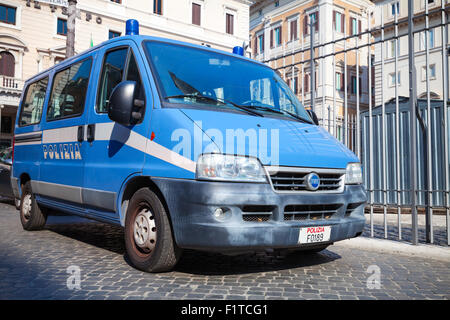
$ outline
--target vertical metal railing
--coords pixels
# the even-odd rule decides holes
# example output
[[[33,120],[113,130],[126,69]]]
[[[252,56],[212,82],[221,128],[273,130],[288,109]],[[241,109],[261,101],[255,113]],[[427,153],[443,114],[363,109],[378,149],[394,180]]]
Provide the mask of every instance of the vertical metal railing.
[[[367,233],[372,237],[392,238],[409,241],[414,244],[421,242],[445,244],[450,245],[450,198],[449,135],[448,14],[450,7],[448,0],[435,1],[431,8],[427,0],[422,0],[415,9],[413,0],[408,0],[408,14],[391,3],[378,3],[356,17],[365,23],[365,30],[356,30],[349,13],[341,29],[334,22],[332,35],[317,34],[326,22],[322,21],[318,31],[312,14],[308,18],[308,29],[295,41],[291,41],[289,50],[284,50],[282,56],[270,57],[264,62],[281,71],[290,82],[302,103],[317,113],[321,125],[348,147],[360,158],[364,168],[365,184],[368,195],[367,213],[368,217]],[[436,30],[440,30],[440,48],[437,42]],[[419,39],[419,47],[415,48],[414,36]],[[332,67],[332,71],[328,69],[327,62]],[[405,73],[408,69],[409,82]],[[443,228],[442,217],[446,221]]]

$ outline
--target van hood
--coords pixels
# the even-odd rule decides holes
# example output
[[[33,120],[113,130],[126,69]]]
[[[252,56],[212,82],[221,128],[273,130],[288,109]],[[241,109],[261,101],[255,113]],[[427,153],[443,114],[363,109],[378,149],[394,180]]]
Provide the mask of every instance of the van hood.
[[[356,155],[321,127],[293,120],[285,120],[268,117],[261,117],[235,113],[193,109],[180,109],[183,113],[199,127],[213,141],[219,152],[226,153],[243,154],[258,157],[263,165],[271,165],[324,168],[345,168],[349,162],[360,162]],[[245,149],[236,150],[236,139],[232,135],[245,133],[245,144]],[[257,143],[250,143],[249,137],[257,138]],[[230,146],[235,148],[234,152],[229,150]]]

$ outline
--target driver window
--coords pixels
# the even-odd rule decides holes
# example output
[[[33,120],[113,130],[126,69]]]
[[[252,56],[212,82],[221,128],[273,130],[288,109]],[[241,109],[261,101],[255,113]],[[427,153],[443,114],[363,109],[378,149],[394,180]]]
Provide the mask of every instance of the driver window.
[[[128,48],[123,48],[108,52],[105,56],[99,88],[98,98],[97,103],[97,113],[106,113],[110,95],[115,87],[122,81],[128,52]]]

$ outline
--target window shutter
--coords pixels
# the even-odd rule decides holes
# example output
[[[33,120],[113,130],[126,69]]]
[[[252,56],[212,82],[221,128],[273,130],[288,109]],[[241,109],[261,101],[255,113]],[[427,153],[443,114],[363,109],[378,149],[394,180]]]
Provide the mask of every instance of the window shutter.
[[[319,14],[318,10],[315,14],[316,19],[315,20],[315,31],[318,32],[319,30]]]
[[[361,39],[362,26],[361,25],[361,20],[358,20],[358,33],[360,34],[359,37]]]
[[[200,25],[201,19],[201,6],[197,4],[193,3],[192,6],[192,24],[199,25]]]
[[[341,32],[344,33],[345,31],[345,15],[343,14],[341,14]]]
[[[274,46],[274,31],[272,28],[270,31],[270,47],[273,48]]]
[[[303,34],[306,35],[308,34],[308,17],[306,14],[304,18]]]
[[[7,52],[1,52],[0,55],[0,75],[3,75],[9,77],[14,77],[15,75],[15,61],[14,57],[11,53]]]
[[[344,80],[344,75],[345,74],[341,73],[340,80],[341,84],[340,82],[340,87],[341,91],[342,91],[346,90],[344,88],[345,83]]]
[[[278,44],[276,45],[281,44],[283,43],[282,30],[282,26],[280,26],[279,29],[279,43],[276,43]]]
[[[294,81],[294,93],[297,94],[298,94],[298,78],[299,77],[295,76]]]

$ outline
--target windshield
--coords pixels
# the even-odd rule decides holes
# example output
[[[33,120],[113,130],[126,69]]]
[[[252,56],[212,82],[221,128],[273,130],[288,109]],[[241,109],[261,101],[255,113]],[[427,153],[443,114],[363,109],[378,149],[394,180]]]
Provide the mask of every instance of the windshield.
[[[228,108],[246,110],[251,114],[272,115],[311,122],[309,115],[288,86],[275,71],[270,68],[243,59],[205,50],[161,42],[147,41],[145,45],[147,49],[149,58],[157,74],[160,90],[164,100],[171,103],[189,105],[206,105],[218,108]]]

